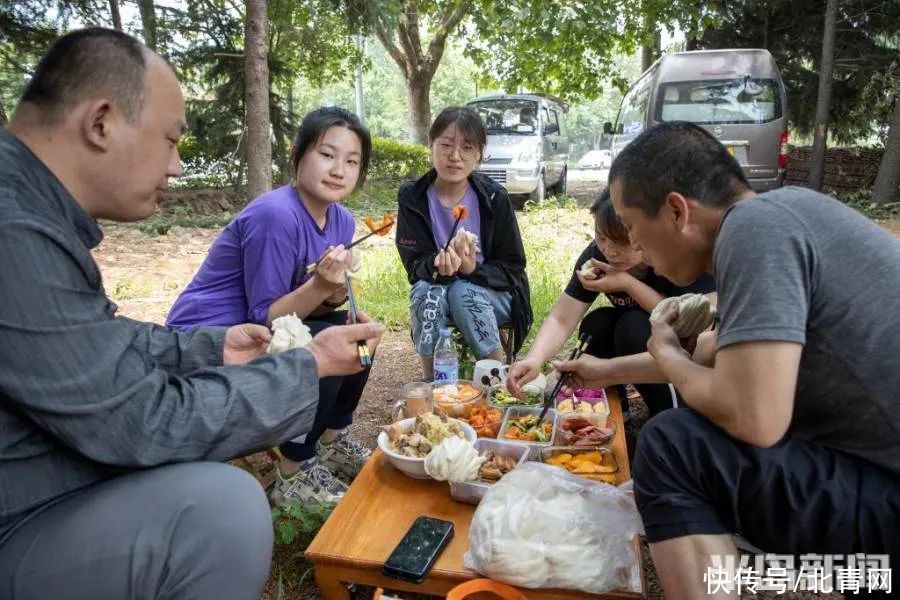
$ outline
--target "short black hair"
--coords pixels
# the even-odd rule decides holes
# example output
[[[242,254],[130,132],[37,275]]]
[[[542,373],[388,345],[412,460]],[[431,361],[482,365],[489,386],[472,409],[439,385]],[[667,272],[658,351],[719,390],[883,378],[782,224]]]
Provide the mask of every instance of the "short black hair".
[[[144,98],[147,48],[138,40],[117,30],[97,27],[92,27],[71,32],[57,39],[40,61],[21,98],[22,103],[33,103],[42,109],[47,120],[52,122],[60,115],[63,109],[73,106],[87,99],[106,96],[114,102],[129,122],[135,122],[140,114]]]
[[[624,205],[639,207],[648,216],[655,217],[668,192],[676,192],[708,206],[724,208],[734,203],[740,195],[751,188],[739,164],[721,143],[703,128],[690,122],[673,121],[657,125],[641,133],[620,152],[612,164],[608,177],[609,183],[620,182]]]
[[[484,151],[487,141],[487,134],[483,121],[476,111],[467,107],[447,107],[440,113],[431,126],[428,136],[430,143],[442,134],[450,125],[455,124],[458,131],[466,141],[478,147],[479,153],[483,158]]]
[[[600,193],[589,209],[594,218],[596,230],[615,243],[621,245],[627,245],[631,243],[627,229],[618,216],[615,211],[611,199],[609,188],[605,187]]]
[[[360,175],[355,187],[360,187],[364,182],[370,162],[372,145],[370,133],[356,114],[343,108],[335,106],[317,108],[308,113],[303,119],[294,139],[291,155],[291,161],[293,168],[293,175],[295,175],[300,161],[307,151],[317,144],[329,129],[334,126],[345,127],[357,135],[361,144]]]

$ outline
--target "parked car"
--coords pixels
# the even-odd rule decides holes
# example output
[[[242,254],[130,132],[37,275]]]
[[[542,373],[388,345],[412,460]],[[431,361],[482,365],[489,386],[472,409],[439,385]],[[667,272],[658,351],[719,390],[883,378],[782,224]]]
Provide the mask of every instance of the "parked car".
[[[568,152],[569,146],[564,116],[569,106],[560,99],[544,94],[524,94],[508,95],[504,94],[483,97],[472,100],[466,104],[480,114],[487,128],[487,144],[484,159],[478,169],[504,186],[510,194],[527,194],[537,202],[543,201],[548,191],[555,193],[566,193]]]
[[[604,124],[604,133],[612,135],[611,149],[613,158],[642,131],[658,123],[669,121],[688,121],[700,125],[720,140],[738,161],[753,189],[763,191],[781,186],[787,165],[787,109],[785,88],[773,56],[765,49],[727,49],[674,53],[661,57],[632,85],[624,97],[614,127],[609,123]]]
[[[603,149],[599,150],[591,150],[583,155],[578,164],[580,169],[606,169],[610,167],[612,162],[611,151],[607,149]]]

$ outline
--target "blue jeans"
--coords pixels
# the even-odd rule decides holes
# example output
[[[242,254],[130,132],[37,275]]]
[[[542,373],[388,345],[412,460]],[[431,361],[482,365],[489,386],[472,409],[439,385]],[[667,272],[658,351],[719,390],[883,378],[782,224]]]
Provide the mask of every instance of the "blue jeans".
[[[410,293],[413,342],[419,355],[432,356],[439,337],[439,330],[451,322],[456,326],[477,357],[481,358],[500,349],[499,325],[509,323],[511,319],[511,294],[482,287],[465,280],[458,279],[447,285],[433,284],[423,280],[413,285]]]

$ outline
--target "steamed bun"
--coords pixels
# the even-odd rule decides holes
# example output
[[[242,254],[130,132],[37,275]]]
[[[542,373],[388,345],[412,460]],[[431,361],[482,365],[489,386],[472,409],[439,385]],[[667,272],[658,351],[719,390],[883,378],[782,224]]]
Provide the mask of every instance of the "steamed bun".
[[[683,339],[693,337],[710,327],[715,319],[716,313],[707,297],[702,294],[691,293],[675,297],[665,298],[657,304],[650,316],[651,322],[658,321],[665,310],[674,303],[678,305],[678,315],[674,324],[673,328],[678,337]]]

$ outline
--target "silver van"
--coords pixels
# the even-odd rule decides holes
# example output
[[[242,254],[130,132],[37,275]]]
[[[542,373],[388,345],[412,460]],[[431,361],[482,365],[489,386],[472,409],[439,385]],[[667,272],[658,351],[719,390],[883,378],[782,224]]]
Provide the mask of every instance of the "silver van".
[[[612,135],[611,148],[613,157],[643,130],[661,122],[672,121],[689,121],[702,126],[719,139],[738,161],[754,190],[763,191],[781,186],[787,164],[787,110],[785,89],[775,60],[766,49],[728,49],[684,52],[665,55],[653,64],[630,88],[623,99],[614,129],[608,122],[604,126],[604,133]]]
[[[569,145],[564,117],[569,105],[559,99],[546,94],[508,94],[481,97],[468,102],[467,106],[479,113],[487,128],[487,145],[483,162],[478,169],[504,186],[510,194],[527,194],[535,201],[542,202],[548,192],[565,193]]]

